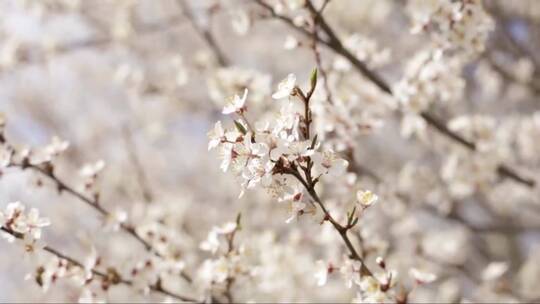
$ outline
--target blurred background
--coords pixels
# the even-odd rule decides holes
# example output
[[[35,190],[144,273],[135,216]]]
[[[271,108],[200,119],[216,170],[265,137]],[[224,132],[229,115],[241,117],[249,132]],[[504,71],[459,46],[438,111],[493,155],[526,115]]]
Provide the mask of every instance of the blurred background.
[[[312,269],[319,259],[339,262],[343,252],[337,236],[315,219],[286,225],[287,210],[262,191],[251,191],[238,200],[239,186],[232,176],[221,172],[216,152],[207,152],[207,133],[219,118],[226,97],[249,87],[248,108],[253,118],[276,109],[270,97],[278,82],[291,72],[297,74],[299,85],[306,85],[315,60],[308,38],[271,16],[254,1],[238,0],[117,1],[113,0],[0,0],[0,110],[7,118],[6,136],[19,146],[37,147],[47,145],[54,135],[70,142],[70,148],[55,163],[58,175],[78,188],[84,183],[77,171],[85,164],[103,160],[106,164],[97,184],[102,204],[109,210],[126,210],[132,223],[162,223],[176,237],[172,244],[182,250],[187,271],[195,273],[208,254],[197,249],[212,227],[233,220],[240,211],[243,215],[242,241],[252,247],[260,276],[237,289],[238,299],[261,301],[348,301],[356,295],[335,275],[325,287],[316,287]],[[418,288],[412,298],[421,301],[458,302],[464,300],[511,301],[540,299],[540,291],[535,287],[540,281],[540,203],[537,189],[499,178],[478,181],[474,176],[483,169],[472,167],[460,177],[445,178],[444,168],[456,145],[429,128],[425,139],[401,137],[401,114],[393,110],[396,104],[343,62],[333,51],[320,45],[322,65],[328,67],[334,97],[348,103],[352,118],[378,126],[371,131],[351,135],[349,139],[357,148],[353,156],[362,168],[350,175],[344,186],[322,191],[333,207],[353,198],[357,188],[372,189],[382,197],[378,205],[365,214],[356,233],[366,239],[371,264],[377,255],[386,255],[391,266],[399,269],[418,264],[438,274],[440,279],[432,286]],[[475,118],[468,136],[481,140],[485,131],[496,148],[489,151],[531,178],[539,179],[540,149],[539,79],[540,1],[483,1],[495,25],[487,41],[485,51],[454,71],[462,83],[457,100],[432,106],[432,110],[449,122],[458,117]],[[125,269],[146,254],[144,248],[125,235],[108,228],[96,212],[65,193],[59,194],[53,183],[30,172],[5,169],[0,180],[0,206],[19,200],[40,210],[53,224],[44,230],[44,241],[76,256],[84,257],[93,245],[106,262]],[[350,46],[357,47],[357,55],[393,85],[401,80],[413,55],[429,44],[429,37],[410,34],[412,1],[368,0],[332,0],[323,15]],[[31,259],[6,242],[0,242],[0,302],[77,301],[78,295],[73,286],[61,282],[46,293],[24,277],[36,268]],[[478,275],[492,262],[507,262],[509,271],[494,284]],[[143,301],[142,297],[118,287],[109,296],[111,301]],[[309,15],[300,9],[283,12],[292,18]],[[178,288],[189,293],[195,288],[183,285]]]

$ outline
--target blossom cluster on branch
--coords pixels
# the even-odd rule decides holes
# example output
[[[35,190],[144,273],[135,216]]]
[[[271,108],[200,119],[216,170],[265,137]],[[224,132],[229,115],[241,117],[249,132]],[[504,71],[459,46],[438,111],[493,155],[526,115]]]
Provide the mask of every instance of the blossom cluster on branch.
[[[540,33],[536,26],[540,18],[538,1],[424,0],[242,0],[108,1],[102,2],[63,0],[36,1],[0,0],[0,228],[1,240],[0,302],[106,302],[275,303],[304,302],[400,303],[538,302],[540,277],[540,108],[537,100],[540,93]]]

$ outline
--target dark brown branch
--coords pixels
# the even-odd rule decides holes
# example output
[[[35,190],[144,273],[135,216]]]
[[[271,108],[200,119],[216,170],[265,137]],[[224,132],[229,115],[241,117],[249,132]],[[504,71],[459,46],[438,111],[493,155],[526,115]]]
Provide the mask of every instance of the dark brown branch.
[[[96,199],[90,198],[86,196],[72,187],[68,185],[62,180],[57,177],[52,170],[48,170],[43,168],[39,166],[28,163],[24,163],[20,164],[12,163],[9,167],[16,167],[20,168],[24,170],[29,169],[39,173],[55,183],[59,191],[62,192],[63,191],[75,197],[89,206],[105,217],[109,217],[110,213],[100,205],[100,204]],[[149,243],[143,239],[136,233],[134,228],[126,224],[122,224],[121,227],[124,231],[131,235],[137,240],[144,246],[146,250],[152,251],[153,249]],[[156,251],[155,253],[159,255]]]
[[[327,6],[330,0],[326,0],[321,7],[317,12],[313,11],[311,13],[313,21],[313,28],[312,33],[313,37],[312,48],[317,66],[318,70],[319,70],[323,80],[323,84],[327,95],[327,101],[332,105],[334,104],[332,95],[329,84],[327,73],[322,64],[322,61],[320,51],[318,47],[318,41],[320,40],[318,36],[318,27],[319,17]]]
[[[346,246],[349,251],[351,259],[359,261],[361,264],[361,275],[374,276],[367,266],[362,258],[358,253],[354,247],[348,236],[347,232],[353,227],[349,226],[344,226],[337,222],[332,216],[316,192],[313,184],[310,185],[297,171],[291,170],[289,174],[293,175],[304,187],[308,192],[313,199],[320,207],[324,214],[324,220],[330,222],[339,234]]]
[[[328,40],[322,40],[321,42],[325,43],[329,47],[339,54],[343,56],[349,60],[364,76],[374,83],[383,91],[389,94],[392,94],[391,88],[379,75],[372,71],[361,61],[353,54],[347,50],[341,41],[326,21],[322,14],[319,14],[313,5],[310,0],[306,0],[306,6],[310,12],[317,15],[317,22],[324,33],[328,36]]]

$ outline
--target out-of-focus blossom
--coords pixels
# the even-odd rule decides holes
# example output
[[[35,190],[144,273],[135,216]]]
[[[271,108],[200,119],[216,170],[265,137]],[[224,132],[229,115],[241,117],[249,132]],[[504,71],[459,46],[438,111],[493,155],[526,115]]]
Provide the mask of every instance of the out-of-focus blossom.
[[[509,267],[508,263],[504,262],[491,262],[493,263],[489,263],[482,273],[482,279],[485,281],[490,281],[495,280],[499,278],[506,273]]]
[[[293,93],[294,88],[296,84],[296,77],[295,75],[291,73],[284,79],[278,84],[278,88],[277,91],[272,94],[272,98],[275,99],[280,99],[285,98],[289,96]]]
[[[433,282],[437,279],[436,275],[431,273],[422,271],[416,268],[411,268],[409,273],[412,278],[419,284],[428,284]]]
[[[99,160],[98,162],[86,164],[81,168],[79,172],[81,176],[86,177],[95,177],[103,170],[105,166],[105,162],[103,160]]]
[[[237,34],[239,35],[243,35],[247,34],[249,30],[251,25],[251,21],[249,16],[245,10],[237,9],[239,10],[234,10],[231,15],[231,21],[232,27]]]

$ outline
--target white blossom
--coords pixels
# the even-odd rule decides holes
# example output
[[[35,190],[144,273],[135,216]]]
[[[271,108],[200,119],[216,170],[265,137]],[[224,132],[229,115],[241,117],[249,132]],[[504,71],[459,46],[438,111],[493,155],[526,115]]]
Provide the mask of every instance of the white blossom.
[[[290,202],[289,206],[289,210],[288,210],[290,215],[288,219],[287,218],[286,223],[289,223],[296,219],[299,215],[303,214],[304,210],[307,206],[307,204],[301,201],[297,200],[294,200]]]
[[[378,196],[370,191],[368,190],[364,190],[366,191],[359,190],[356,195],[358,203],[364,208],[371,206],[374,203],[378,200]]]
[[[236,94],[228,99],[226,104],[222,112],[224,114],[229,114],[237,112],[238,113],[242,112],[245,108],[245,104],[248,92],[248,89],[246,88],[243,93],[242,97]]]
[[[343,263],[343,264],[340,268],[340,272],[345,280],[347,288],[351,288],[354,284],[360,284],[361,280],[360,273],[362,265],[363,264],[359,261],[346,258]]]
[[[506,273],[509,267],[508,263],[504,262],[492,262],[488,264],[488,266],[483,270],[482,275],[482,279],[485,281],[490,281],[495,280],[499,278]]]
[[[26,220],[26,225],[28,228],[28,232],[34,240],[35,239],[40,239],[41,237],[41,228],[49,226],[51,223],[49,219],[47,218],[40,218],[38,209],[34,208],[32,208],[27,215]]]
[[[289,96],[293,93],[296,83],[296,77],[294,74],[290,74],[278,84],[278,89],[272,96],[273,99],[280,99],[285,98]]]
[[[540,77],[535,26],[540,22],[540,1],[429,0],[385,1],[270,0],[252,1],[102,1],[96,6],[77,0],[22,1],[0,1],[0,108],[7,116],[0,112],[0,191],[5,197],[29,201],[33,204],[5,203],[0,211],[0,237],[7,240],[0,263],[10,266],[0,277],[11,289],[0,297],[7,301],[106,302],[183,302],[265,302],[332,301],[362,303],[471,302],[516,302],[540,298],[540,260],[538,224],[540,217],[540,113],[538,104]],[[30,269],[26,283],[16,279],[19,269]],[[519,263],[503,260],[519,255]],[[35,294],[29,283],[44,291]],[[474,271],[469,279],[462,269]],[[408,275],[399,278],[396,268]],[[95,160],[83,164],[90,154]],[[53,222],[43,216],[54,214]]]
[[[208,132],[208,136],[210,139],[208,146],[209,151],[217,147],[225,137],[225,134],[222,126],[221,121],[219,121],[215,123],[214,129]]]
[[[330,151],[318,152],[314,153],[312,157],[314,162],[314,166],[320,173],[327,174],[332,177],[338,177],[344,174],[348,166],[348,162],[345,160],[337,157],[333,151],[329,150]]]
[[[120,227],[121,225],[125,224],[128,218],[128,214],[124,209],[120,208],[116,208],[111,212],[110,212],[106,220],[106,228],[110,229],[113,231],[117,231]]]
[[[329,273],[329,264],[324,261],[320,260],[316,262],[316,269],[314,275],[317,281],[317,286],[322,286],[326,285]]]
[[[411,268],[409,272],[410,275],[417,283],[422,284],[427,284],[431,283],[437,279],[436,275],[431,273],[422,271],[416,268]]]
[[[200,244],[199,248],[202,250],[211,252],[212,254],[216,254],[220,246],[219,236],[229,234],[233,232],[237,228],[237,224],[233,222],[229,222],[220,227],[213,227],[209,233],[207,239]]]
[[[299,46],[299,42],[294,36],[288,35],[285,40],[283,47],[287,50],[291,50],[295,49]]]
[[[231,15],[231,21],[232,27],[234,30],[238,35],[244,35],[248,32],[251,25],[251,21],[249,16],[246,11],[238,9],[239,10],[234,10]]]
[[[103,160],[99,160],[94,163],[85,164],[79,171],[79,174],[84,177],[95,177],[103,170],[105,166],[105,162]]]

